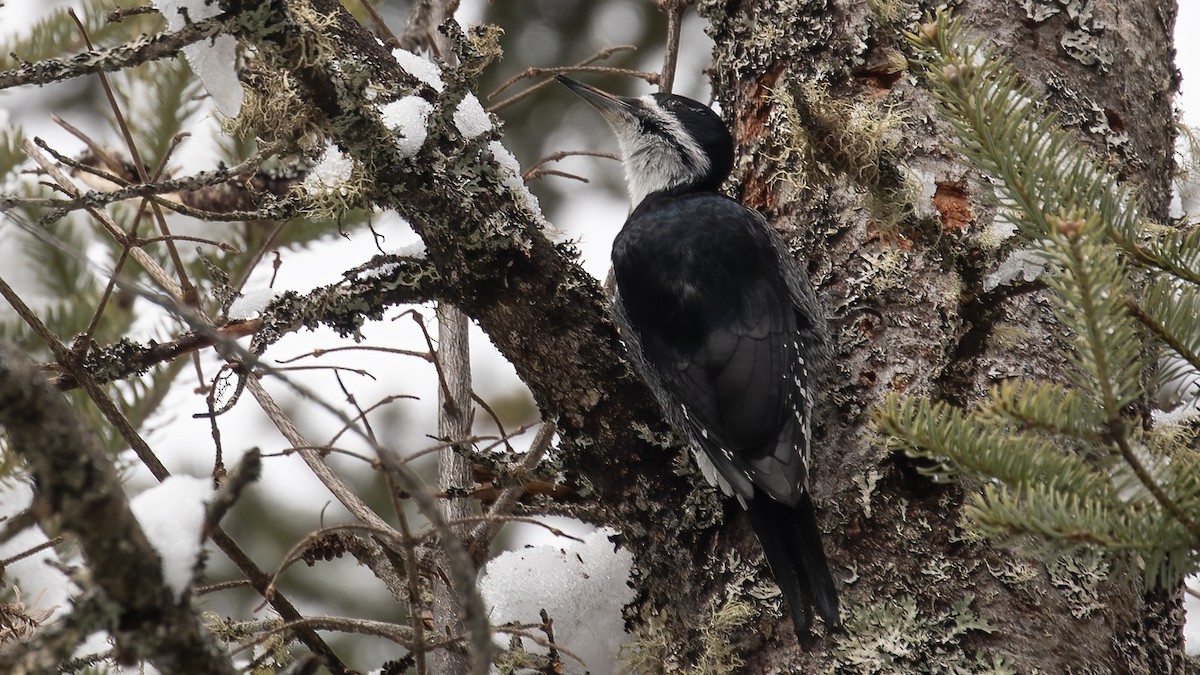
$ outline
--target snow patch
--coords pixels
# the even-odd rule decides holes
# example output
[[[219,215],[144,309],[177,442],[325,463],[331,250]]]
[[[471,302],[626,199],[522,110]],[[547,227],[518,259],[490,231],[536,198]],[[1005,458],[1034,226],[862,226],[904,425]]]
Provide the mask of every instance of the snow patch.
[[[158,485],[140,494],[130,502],[130,506],[142,529],[162,560],[163,577],[168,586],[176,593],[178,603],[190,584],[202,549],[201,531],[206,514],[207,503],[211,501],[214,493],[210,479],[176,475],[169,477]]]
[[[489,116],[475,96],[468,92],[454,111],[453,119],[457,129],[468,139],[473,139],[492,129],[492,124]]]
[[[270,288],[249,290],[233,302],[228,312],[228,319],[236,321],[242,321],[257,318],[271,302],[278,298],[281,294],[278,290]]]
[[[544,608],[553,620],[556,643],[582,658],[586,665],[565,657],[567,673],[579,674],[589,671],[596,675],[617,672],[619,647],[627,639],[621,609],[634,599],[635,593],[628,583],[632,559],[630,552],[615,547],[608,539],[614,532],[606,528],[587,535],[582,542],[567,547],[551,546],[532,547],[503,553],[488,563],[480,589],[490,611],[490,620],[496,625],[508,622],[540,623],[539,611]],[[526,640],[525,649],[545,653],[546,649]],[[507,645],[508,635],[497,633],[497,640]]]
[[[398,248],[390,252],[394,256],[424,259],[427,255],[427,249],[424,241],[418,238],[413,241]]]
[[[347,194],[348,190],[346,186],[352,176],[354,161],[346,155],[333,143],[329,143],[317,163],[310,171],[301,184],[307,194],[315,196],[331,192],[338,192],[343,195]]]
[[[540,214],[540,204],[537,199],[528,189],[523,179],[520,164],[514,155],[499,141],[491,141],[488,146],[489,150],[496,161],[504,171],[503,184],[507,187],[523,197],[529,210],[536,214]]]
[[[236,70],[236,39],[230,35],[220,35],[209,41],[203,41],[184,46],[183,51],[190,66],[200,79],[221,113],[229,117],[237,117],[243,101],[244,91]],[[196,22],[220,15],[223,11],[216,0],[153,0],[154,7],[163,15],[170,31],[178,31],[184,28],[188,20]]]
[[[417,153],[427,138],[427,123],[432,110],[432,104],[418,96],[407,96],[384,105],[381,111],[384,125],[396,133],[396,145],[404,158],[412,157]]]
[[[392,51],[392,56],[406,72],[430,87],[439,93],[443,92],[444,86],[440,69],[436,64],[408,50],[397,48]]]
[[[427,255],[426,244],[418,238],[413,241],[394,250],[388,252],[388,255],[417,259],[424,259]],[[395,271],[401,264],[394,262],[390,262],[361,272],[357,276],[361,279],[373,279],[389,275]]]
[[[990,291],[1000,286],[1009,284],[1018,279],[1025,282],[1031,282],[1046,272],[1049,261],[1044,251],[1034,249],[1022,249],[1015,251],[998,266],[995,271],[987,276],[983,285],[985,291]]]

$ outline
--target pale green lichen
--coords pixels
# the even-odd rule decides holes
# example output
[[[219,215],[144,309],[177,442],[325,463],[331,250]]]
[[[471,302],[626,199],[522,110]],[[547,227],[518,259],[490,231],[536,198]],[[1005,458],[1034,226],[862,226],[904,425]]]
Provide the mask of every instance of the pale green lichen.
[[[966,636],[975,633],[993,633],[996,629],[988,619],[969,608],[975,597],[969,595],[947,610],[918,609],[918,600],[912,596],[853,607],[846,623],[846,631],[835,636],[833,650],[836,660],[830,672],[840,674],[867,675],[935,675],[965,673],[1000,673],[1015,672],[1001,655],[985,652],[971,652],[964,644]]]
[[[876,486],[882,475],[878,470],[872,468],[864,475],[856,475],[853,480],[859,489],[860,497],[860,504],[863,510],[864,516],[868,519],[872,517],[872,507],[871,502]]]
[[[1074,553],[1069,553],[1059,556],[1047,564],[1047,571],[1052,585],[1060,590],[1066,599],[1072,615],[1076,618],[1086,618],[1094,612],[1104,607],[1099,590],[1100,584],[1107,579],[1110,568],[1109,562],[1101,551],[1095,549],[1087,548]]]
[[[647,616],[633,640],[621,648],[620,657],[624,671],[641,675],[667,675],[681,673],[692,675],[731,675],[744,665],[739,651],[732,639],[756,614],[755,608],[749,603],[728,597],[723,603],[712,602],[699,629],[703,651],[693,664],[683,665],[678,652],[681,643],[675,639],[663,616],[655,612]]]
[[[498,655],[493,659],[496,675],[515,675],[532,671],[545,672],[547,668],[552,667],[548,655],[533,653],[526,650],[521,638],[514,635],[511,639],[507,648],[500,651]]]
[[[768,124],[777,124],[785,143],[785,156],[780,159],[780,166],[801,166],[818,173],[815,177],[822,177],[827,169],[850,178],[859,184],[868,185],[878,180],[879,161],[901,149],[908,118],[899,107],[866,97],[847,99],[832,96],[826,84],[814,81],[808,81],[792,87],[779,87],[769,91],[769,100],[773,105]],[[797,187],[806,187],[807,177],[798,178],[780,172],[772,180],[783,180]]]
[[[868,5],[877,21],[886,28],[902,23],[910,23],[919,15],[920,9],[917,4],[903,0],[868,0]]]
[[[1030,590],[1032,582],[1039,577],[1038,567],[1025,560],[1012,558],[1004,560],[996,568],[989,564],[988,569],[991,575],[1007,586],[1023,590]]]
[[[902,287],[909,279],[911,263],[909,252],[896,248],[884,248],[874,252],[862,251],[858,254],[864,264],[861,272],[854,281],[855,285],[863,289],[870,289],[880,294]]]

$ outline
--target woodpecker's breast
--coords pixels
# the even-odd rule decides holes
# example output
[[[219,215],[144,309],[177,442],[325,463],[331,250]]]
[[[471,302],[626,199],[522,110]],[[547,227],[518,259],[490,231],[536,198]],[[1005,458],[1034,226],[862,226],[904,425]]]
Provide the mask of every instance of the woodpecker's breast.
[[[684,350],[696,347],[699,339],[714,327],[734,321],[745,302],[744,289],[770,270],[771,255],[764,239],[752,235],[756,223],[752,214],[738,204],[716,194],[701,194],[648,198],[634,211],[614,242],[613,257],[615,277],[631,319],[640,330],[661,333],[668,342]]]
[[[618,319],[623,335],[640,356],[634,362],[677,427],[685,430],[739,495],[748,499],[754,494],[751,483],[777,501],[793,505],[801,498],[807,474],[806,460],[811,402],[807,389],[806,349],[797,303],[788,280],[799,275],[791,259],[782,252],[764,220],[754,212],[715,193],[651,196],[633,212],[614,243],[613,258],[619,303]]]

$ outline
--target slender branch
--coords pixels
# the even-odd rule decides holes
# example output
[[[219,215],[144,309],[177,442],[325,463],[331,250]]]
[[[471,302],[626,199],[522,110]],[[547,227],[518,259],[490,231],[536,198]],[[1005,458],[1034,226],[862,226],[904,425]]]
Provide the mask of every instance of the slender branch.
[[[123,243],[121,253],[116,262],[90,322],[83,334],[83,338],[77,341],[80,357],[85,356],[92,342],[92,338],[117,284],[118,278],[121,273],[133,247],[138,237],[138,231],[147,202],[143,200],[139,206],[138,212],[131,223],[130,230]],[[179,144],[181,136],[177,135],[168,150],[163,156],[154,174],[154,180],[158,180],[165,169],[170,157]]]
[[[614,54],[625,51],[635,51],[637,46],[626,44],[608,47],[577,63],[573,67],[580,68],[610,57]],[[495,112],[524,98],[553,81],[551,78],[534,85],[531,89],[499,102],[489,107],[489,111]],[[535,76],[530,72],[530,68],[520,74],[508,80],[495,90],[487,95],[487,100],[491,100],[516,83],[524,79],[528,79]]]
[[[409,546],[403,548],[406,565],[406,579],[408,587],[408,606],[412,627],[413,643],[411,652],[414,658],[417,675],[427,675],[426,654],[426,647],[424,631],[424,606],[420,589],[420,579],[417,573],[419,563],[415,547]],[[405,510],[398,505],[396,513],[400,529],[406,540],[412,540],[412,533]],[[391,494],[397,494],[389,474],[388,482]]]
[[[470,360],[469,323],[466,315],[451,305],[439,303],[436,309],[439,339],[434,361],[443,383],[439,390],[438,432],[440,440],[463,439],[470,435],[473,417]],[[440,450],[438,456],[438,490],[447,496],[439,505],[443,517],[449,523],[456,523],[471,515],[470,490],[474,483],[471,463],[466,454],[471,450],[469,445],[457,443]],[[457,634],[464,631],[459,611],[463,604],[459,589],[448,582],[442,574],[433,575],[433,629],[435,634]],[[452,650],[444,650],[433,654],[431,665],[433,672],[452,674],[468,672],[466,655]],[[440,551],[432,562],[438,569],[450,563]],[[452,528],[456,537],[465,538],[466,528],[460,525]]]
[[[307,442],[288,416],[269,394],[256,377],[251,376],[247,378],[247,388],[276,428],[297,451],[313,473],[345,508],[361,522],[384,531],[392,531],[392,527],[384,521],[326,464],[320,452],[316,450]]]
[[[676,73],[683,13],[688,5],[693,4],[688,0],[657,0],[660,8],[667,13],[667,29],[666,46],[661,76],[659,84],[659,92],[671,94]]]
[[[490,508],[483,521],[476,526],[468,539],[473,553],[480,558],[486,555],[488,542],[494,538],[501,525],[498,519],[509,514],[524,493],[524,484],[518,484],[503,491]],[[547,450],[556,431],[554,423],[544,422],[534,439],[528,452],[523,456],[520,468],[523,472],[531,472],[541,460]]]
[[[234,652],[243,651],[261,643],[278,633],[302,627],[314,630],[334,631],[370,635],[386,639],[411,649],[411,633],[409,628],[392,623],[365,619],[321,616],[319,617],[307,617],[277,625],[251,640],[238,645]]]
[[[498,94],[519,81],[546,75],[586,72],[637,78],[645,81],[650,84],[656,84],[660,81],[657,73],[639,71],[623,68],[595,66],[558,66],[556,67],[532,67],[521,73],[500,86],[492,95]],[[488,112],[497,112],[529,96],[555,80],[548,78],[523,91],[488,107]]]
[[[221,168],[209,171],[201,171],[189,176],[145,183],[134,183],[112,191],[94,190],[78,193],[70,199],[54,198],[25,198],[8,195],[0,195],[0,211],[22,206],[42,208],[66,212],[91,207],[98,207],[140,197],[159,196],[192,192],[224,185],[253,171],[270,154],[260,151],[248,160],[228,169]],[[80,169],[95,171],[94,167],[76,162]],[[121,177],[105,175],[106,180]],[[56,156],[61,162],[66,158]]]
[[[433,267],[424,259],[381,257],[346,274],[348,281],[315,289],[305,296],[287,295],[274,302],[260,318],[197,331],[186,332],[170,342],[141,344],[126,340],[106,348],[92,349],[84,366],[100,384],[137,375],[157,365],[196,351],[213,347],[220,339],[235,339],[253,334],[260,349],[302,328],[313,329],[326,324],[340,331],[348,331],[367,318],[361,314],[362,307],[377,307],[381,319],[383,310],[390,306],[424,302],[441,293],[442,285]],[[52,379],[59,389],[69,390],[79,386],[77,379],[68,371]]]
[[[177,58],[182,47],[226,32],[231,17],[220,16],[189,24],[179,31],[151,36],[143,36],[126,44],[115,47],[90,50],[74,56],[28,63],[14,69],[0,72],[0,90],[25,85],[42,85],[102,72],[112,72],[164,58]]]

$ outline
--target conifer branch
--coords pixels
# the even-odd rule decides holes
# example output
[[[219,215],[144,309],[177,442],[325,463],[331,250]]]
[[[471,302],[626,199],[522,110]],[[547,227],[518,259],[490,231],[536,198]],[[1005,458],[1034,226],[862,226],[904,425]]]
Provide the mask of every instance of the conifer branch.
[[[990,403],[971,413],[938,403],[889,399],[876,416],[878,428],[911,454],[939,461],[938,478],[958,473],[984,484],[965,511],[982,534],[996,536],[1024,531],[1073,545],[1097,545],[1114,550],[1135,550],[1145,558],[1147,583],[1166,585],[1194,567],[1193,549],[1200,543],[1200,486],[1176,467],[1155,465],[1128,417],[1128,407],[1147,395],[1140,379],[1150,363],[1138,322],[1195,365],[1200,348],[1193,310],[1200,309],[1200,296],[1191,286],[1200,276],[1195,268],[1200,234],[1159,232],[1149,237],[1137,200],[1083,150],[1008,67],[965,39],[959,21],[941,17],[911,36],[933,94],[961,143],[960,150],[994,181],[998,202],[1046,262],[1045,284],[1051,289],[1071,387],[1045,382],[1013,382],[993,388]],[[1137,306],[1127,260],[1148,270],[1159,279],[1144,290],[1145,302]],[[1193,465],[1195,456],[1182,455],[1180,464]],[[1110,460],[1118,463],[1111,472],[1105,467]]]

